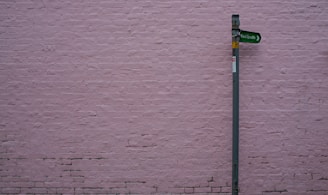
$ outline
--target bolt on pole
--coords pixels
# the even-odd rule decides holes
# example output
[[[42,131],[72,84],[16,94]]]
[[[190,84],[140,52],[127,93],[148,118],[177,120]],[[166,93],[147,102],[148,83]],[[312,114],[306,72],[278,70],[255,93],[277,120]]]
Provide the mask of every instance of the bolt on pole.
[[[239,15],[232,15],[232,64],[233,86],[233,125],[232,131],[233,129],[232,152],[232,195],[238,195],[239,190],[238,183],[238,179],[239,157],[239,39],[240,39],[239,35],[240,31],[239,27],[240,23],[239,19]]]

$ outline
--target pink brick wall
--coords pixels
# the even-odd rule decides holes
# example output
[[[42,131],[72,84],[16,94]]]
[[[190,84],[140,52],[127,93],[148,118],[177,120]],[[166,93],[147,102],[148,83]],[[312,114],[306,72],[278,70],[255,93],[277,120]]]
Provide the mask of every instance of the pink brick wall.
[[[9,1],[1,0],[0,8],[0,194],[9,194],[205,194],[210,195],[231,194],[231,104],[232,100],[231,71],[231,14],[240,13],[241,29],[262,32],[262,43],[257,45],[240,44],[240,195],[319,195],[328,194],[328,77],[328,0],[268,1],[259,0],[245,1],[202,0],[185,1],[181,0],[91,1],[78,0],[64,1],[51,0]]]

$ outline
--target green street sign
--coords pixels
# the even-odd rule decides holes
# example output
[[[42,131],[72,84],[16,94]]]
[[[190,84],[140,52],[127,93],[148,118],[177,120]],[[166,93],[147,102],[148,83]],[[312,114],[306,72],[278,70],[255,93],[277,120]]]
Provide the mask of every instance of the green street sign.
[[[261,41],[261,37],[260,33],[252,32],[244,31],[240,30],[240,42],[255,43],[259,43]]]

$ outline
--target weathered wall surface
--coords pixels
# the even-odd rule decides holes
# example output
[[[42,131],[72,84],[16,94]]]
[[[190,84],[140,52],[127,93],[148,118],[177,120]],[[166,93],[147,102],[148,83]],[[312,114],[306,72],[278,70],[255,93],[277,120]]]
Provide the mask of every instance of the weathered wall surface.
[[[240,13],[241,29],[262,32],[262,41],[259,45],[240,44],[240,195],[317,195],[328,194],[328,99],[328,4],[327,0],[269,1],[252,0],[247,1],[181,0],[167,1],[85,1],[81,0],[63,1],[9,1],[1,0],[0,8],[0,194],[7,194],[218,194],[231,194],[231,108],[232,104],[231,55],[231,14]]]

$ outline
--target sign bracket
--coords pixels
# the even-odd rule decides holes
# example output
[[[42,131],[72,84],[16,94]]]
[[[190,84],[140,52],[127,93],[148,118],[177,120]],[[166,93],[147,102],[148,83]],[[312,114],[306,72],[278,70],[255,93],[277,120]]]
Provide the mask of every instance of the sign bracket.
[[[240,31],[239,27],[240,23],[239,19],[239,15],[232,15],[232,58],[233,74],[232,72],[233,78],[233,132],[233,136],[232,159],[232,195],[238,195],[239,190],[238,183],[238,179],[239,147],[239,42],[240,38],[239,33]]]

